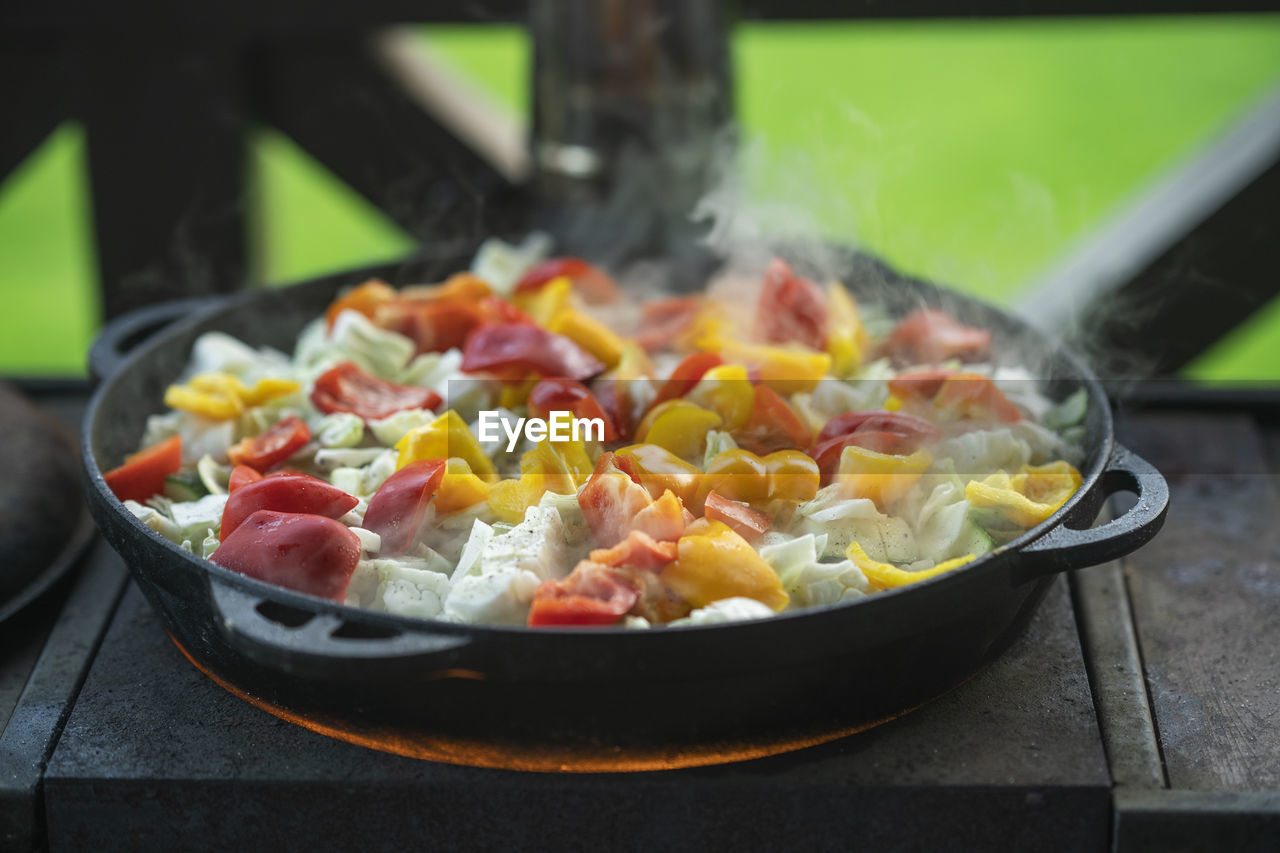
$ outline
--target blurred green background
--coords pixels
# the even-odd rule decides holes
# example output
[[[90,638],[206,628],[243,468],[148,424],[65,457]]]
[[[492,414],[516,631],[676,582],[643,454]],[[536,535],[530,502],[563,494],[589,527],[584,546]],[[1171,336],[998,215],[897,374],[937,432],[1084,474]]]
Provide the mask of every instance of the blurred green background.
[[[745,132],[744,176],[751,193],[831,237],[858,242],[904,270],[1012,305],[1023,286],[1135,192],[1215,137],[1280,83],[1280,15],[1179,18],[744,24],[733,32],[739,118]],[[0,371],[27,374],[79,374],[98,319],[82,132],[70,122],[59,129],[0,188],[0,279],[10,308],[0,315]],[[255,279],[278,283],[397,256],[412,247],[411,239],[277,132],[261,131],[253,141],[251,203]],[[505,26],[423,28],[422,41],[506,108],[527,114],[530,50],[522,28]],[[1239,380],[1280,380],[1280,303],[1278,299],[1188,369],[1197,378]]]

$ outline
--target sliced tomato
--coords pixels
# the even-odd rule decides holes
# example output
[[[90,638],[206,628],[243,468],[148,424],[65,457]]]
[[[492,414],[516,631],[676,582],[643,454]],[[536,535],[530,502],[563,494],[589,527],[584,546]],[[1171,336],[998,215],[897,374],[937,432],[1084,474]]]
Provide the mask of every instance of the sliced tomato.
[[[647,351],[654,352],[668,348],[683,334],[692,327],[704,302],[702,297],[694,296],[663,298],[644,303],[641,322],[635,337],[636,342]]]
[[[832,418],[822,429],[808,453],[818,464],[823,484],[829,482],[836,471],[844,448],[851,445],[862,447],[881,453],[899,455],[910,454],[923,443],[940,438],[940,432],[936,426],[920,418],[895,412],[873,411],[847,412]]]
[[[544,581],[537,589],[532,602],[528,619],[528,626],[602,626],[616,624],[635,604],[639,596],[639,585],[628,574],[612,568],[583,560],[565,579]]]
[[[338,602],[343,602],[346,589],[360,558],[360,542],[351,530],[337,521],[320,515],[287,513],[269,510],[258,510],[247,518],[229,535],[223,537],[220,545],[210,557],[211,561],[231,570],[275,585]]]
[[[712,368],[724,364],[723,360],[717,354],[708,352],[698,352],[685,357],[675,368],[659,390],[650,408],[672,399],[681,398],[696,386],[706,372]]]
[[[624,566],[635,569],[655,571],[677,558],[677,545],[675,541],[660,541],[639,530],[634,530],[621,542],[611,548],[592,550],[589,555],[592,562],[605,566],[618,567]]]
[[[980,374],[957,373],[945,379],[934,398],[934,403],[939,409],[982,420],[992,420],[1008,423],[1016,423],[1022,419],[1019,409],[1005,396],[991,379]]]
[[[397,295],[396,291],[386,283],[378,279],[371,279],[338,297],[326,310],[326,322],[328,327],[332,328],[339,314],[346,310],[353,310],[371,319],[375,318],[381,308],[396,299]]]
[[[310,396],[312,403],[321,411],[326,413],[345,412],[354,414],[366,420],[382,419],[405,409],[435,409],[443,401],[439,394],[427,388],[397,384],[368,373],[349,361],[337,365],[318,377]]]
[[[952,359],[967,361],[979,360],[987,355],[992,340],[990,331],[961,324],[944,311],[931,308],[921,308],[912,312],[902,319],[888,337],[884,346],[885,353],[900,362],[911,364],[930,364]]]
[[[634,527],[636,516],[655,502],[648,492],[632,475],[618,468],[614,462],[620,458],[610,452],[605,452],[598,458],[594,472],[578,493],[578,503],[589,527],[599,543],[609,545],[622,541]]]
[[[782,396],[766,385],[755,385],[752,412],[746,425],[732,434],[739,446],[759,455],[764,455],[782,449],[804,449],[808,447],[812,436],[809,428]]]
[[[605,366],[571,340],[536,326],[520,323],[495,323],[478,328],[467,340],[463,352],[462,371],[467,372],[487,371],[507,381],[516,381],[531,373],[541,376],[563,377],[574,380],[585,380],[603,371]]]
[[[142,502],[164,490],[165,478],[178,472],[181,467],[182,442],[180,436],[176,435],[128,456],[123,464],[105,473],[104,478],[108,487],[120,501],[131,500]]]
[[[574,418],[600,419],[604,425],[604,442],[612,442],[618,438],[618,433],[612,418],[605,410],[602,404],[588,388],[577,381],[561,378],[546,378],[538,382],[531,391],[527,400],[531,416],[546,418],[554,411],[569,411]]]
[[[228,488],[228,494],[233,493],[244,486],[263,479],[263,474],[249,466],[245,465],[236,465],[230,474]]]
[[[286,460],[310,441],[311,435],[308,426],[296,416],[290,416],[281,420],[258,435],[246,438],[228,449],[228,457],[233,465],[246,465],[262,472]]]
[[[795,342],[819,351],[825,347],[827,332],[827,302],[825,293],[815,282],[795,274],[784,260],[776,258],[767,266],[763,279],[763,287],[757,302],[756,321],[757,332],[763,340],[776,343]]]
[[[431,499],[443,480],[447,463],[445,459],[432,459],[410,463],[389,477],[371,498],[363,522],[363,527],[381,536],[381,554],[391,556],[403,553],[412,545],[416,534],[424,519]]]
[[[747,504],[720,496],[714,490],[709,492],[706,499],[704,517],[710,521],[720,521],[726,524],[736,533],[749,542],[755,542],[768,530],[772,523],[769,516],[752,508]]]
[[[515,287],[514,293],[521,294],[536,291],[555,278],[566,277],[572,281],[574,287],[588,303],[599,304],[615,301],[621,293],[613,278],[599,268],[579,258],[571,257],[550,258],[538,264],[525,273]]]
[[[257,510],[269,510],[281,512],[314,514],[336,519],[353,509],[359,503],[356,498],[333,485],[317,478],[297,473],[284,475],[274,475],[241,485],[229,494],[222,516],[220,538],[224,539]]]

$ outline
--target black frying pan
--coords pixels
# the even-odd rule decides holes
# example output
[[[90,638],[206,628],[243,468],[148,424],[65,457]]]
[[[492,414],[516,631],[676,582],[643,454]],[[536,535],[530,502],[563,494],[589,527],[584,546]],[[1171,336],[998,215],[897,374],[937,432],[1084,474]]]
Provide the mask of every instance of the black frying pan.
[[[967,298],[900,277],[864,256],[848,255],[843,279],[856,294],[870,289],[896,311],[921,303],[941,305],[963,321],[993,330],[999,351],[1012,347],[1039,360],[1056,398],[1082,386],[1090,391],[1083,487],[1050,520],[959,571],[857,601],[738,624],[638,631],[619,629],[540,630],[460,625],[362,611],[260,583],[190,555],[137,522],[111,495],[100,474],[137,447],[146,415],[160,410],[163,390],[185,366],[195,337],[211,329],[288,350],[303,324],[320,313],[339,289],[375,274],[399,284],[439,279],[469,262],[470,247],[406,265],[337,275],[282,290],[250,292],[210,303],[159,306],[119,319],[104,331],[91,358],[103,377],[86,414],[83,453],[91,511],[176,640],[202,667],[261,700],[296,711],[412,730],[615,744],[682,741],[766,731],[801,723],[870,721],[916,706],[961,682],[1000,653],[1025,623],[1056,573],[1121,557],[1149,540],[1162,525],[1168,498],[1167,484],[1152,466],[1114,442],[1111,415],[1104,392],[1085,366],[1069,352],[1050,349],[1036,333],[1007,314]],[[1134,491],[1139,500],[1121,516],[1098,528],[1089,528],[1105,499],[1118,491]]]

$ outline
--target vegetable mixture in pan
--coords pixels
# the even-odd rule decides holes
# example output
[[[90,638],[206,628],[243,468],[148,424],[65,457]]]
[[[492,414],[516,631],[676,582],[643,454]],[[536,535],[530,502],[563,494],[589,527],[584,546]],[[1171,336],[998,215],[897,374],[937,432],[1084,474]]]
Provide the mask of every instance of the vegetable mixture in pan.
[[[839,282],[815,283],[777,258],[753,276],[722,275],[702,295],[636,300],[600,269],[575,258],[545,259],[537,238],[516,247],[491,239],[471,267],[440,284],[396,289],[374,279],[344,293],[302,333],[291,356],[210,331],[196,340],[188,369],[164,393],[168,412],[150,417],[141,449],[104,478],[133,514],[166,538],[226,568],[287,588],[356,606],[408,616],[500,625],[648,627],[732,621],[846,601],[951,572],[1049,518],[1079,487],[1084,390],[1060,401],[1047,400],[1029,371],[999,358],[988,331],[965,326],[940,310],[922,307],[898,318],[856,302]]]

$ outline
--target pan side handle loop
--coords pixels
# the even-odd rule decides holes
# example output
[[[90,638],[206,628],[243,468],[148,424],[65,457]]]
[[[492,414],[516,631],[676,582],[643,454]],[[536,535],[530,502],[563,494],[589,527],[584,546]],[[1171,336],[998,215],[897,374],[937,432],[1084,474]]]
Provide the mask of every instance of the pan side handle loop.
[[[253,593],[211,577],[211,599],[218,628],[231,646],[257,663],[300,676],[352,682],[400,678],[409,680],[465,674],[459,661],[461,652],[472,642],[468,636],[427,630],[411,632],[345,620],[337,614],[296,609],[274,604]],[[274,618],[263,614],[264,604],[277,606],[281,612]]]
[[[97,383],[113,375],[131,351],[138,345],[172,323],[197,313],[218,301],[217,297],[196,297],[157,303],[138,308],[120,315],[108,321],[99,332],[89,350],[88,363],[91,378]]]
[[[1071,528],[1060,524],[1018,552],[1017,578],[1021,581],[1066,570],[1104,563],[1129,554],[1152,539],[1163,525],[1168,508],[1169,492],[1167,482],[1155,467],[1135,453],[1117,444],[1097,486],[1100,496],[1095,500],[1098,506],[1115,494],[1124,491],[1136,493],[1139,499],[1128,511],[1101,526],[1084,529]]]

